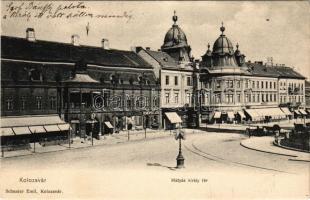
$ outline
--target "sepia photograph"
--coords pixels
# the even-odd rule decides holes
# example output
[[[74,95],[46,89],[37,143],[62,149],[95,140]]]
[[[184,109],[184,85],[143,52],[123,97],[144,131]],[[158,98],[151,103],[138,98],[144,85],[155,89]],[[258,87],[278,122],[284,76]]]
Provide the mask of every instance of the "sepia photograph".
[[[146,200],[273,199],[310,200],[310,17],[308,1],[50,1],[17,1],[3,0],[1,4],[1,95],[0,140],[1,144],[0,171],[0,199],[79,199]]]

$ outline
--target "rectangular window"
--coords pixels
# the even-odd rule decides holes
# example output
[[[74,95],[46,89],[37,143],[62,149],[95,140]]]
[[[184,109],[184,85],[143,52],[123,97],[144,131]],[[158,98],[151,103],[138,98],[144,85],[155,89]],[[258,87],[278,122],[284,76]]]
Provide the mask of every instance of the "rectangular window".
[[[269,102],[269,97],[267,93],[266,96],[266,102]]]
[[[237,102],[240,103],[241,101],[241,94],[237,94]]]
[[[190,93],[187,93],[186,96],[186,103],[189,104],[190,104],[191,100],[190,102],[191,99],[191,97]]]
[[[215,97],[215,103],[218,103],[216,104],[221,103],[221,95],[220,94],[216,94]]]
[[[13,98],[12,97],[8,97],[6,100],[6,106],[7,110],[13,110]]]
[[[237,88],[240,88],[241,86],[239,79],[236,83],[237,84]]]
[[[246,103],[249,102],[249,94],[245,94],[245,101]]]
[[[255,81],[252,81],[252,88],[255,88]]]
[[[175,79],[174,79],[176,87],[178,84],[178,76],[175,76]]]
[[[270,102],[272,102],[273,101],[272,96],[272,94],[270,94]]]
[[[277,101],[277,97],[275,93],[274,96],[274,101]]]
[[[274,82],[274,89],[276,89],[276,82]]]
[[[50,108],[51,110],[55,110],[56,108],[56,98],[57,97],[54,96],[50,97]]]
[[[257,94],[257,102],[261,101],[260,100],[260,94]]]
[[[170,103],[170,93],[165,93],[165,102],[166,104]]]
[[[264,95],[264,94],[261,95],[262,99],[262,102],[265,102]]]
[[[25,110],[26,108],[26,98],[27,97],[23,96],[21,98],[20,108],[21,110]]]
[[[166,76],[165,81],[167,86],[168,84],[169,86],[169,76]]]
[[[178,103],[179,95],[179,93],[175,93],[174,100],[175,103]]]
[[[221,88],[221,80],[217,80],[216,83],[216,88]]]
[[[42,108],[42,96],[36,96],[36,108],[39,110],[43,109]]]
[[[252,97],[252,101],[255,102],[256,102],[255,94],[253,94]]]
[[[259,81],[257,81],[257,87],[259,90]]]
[[[225,95],[226,99],[226,103],[233,103],[233,94],[227,94]]]
[[[187,86],[191,86],[192,85],[191,78],[192,77],[187,77]]]
[[[264,83],[265,82],[261,81],[261,86],[262,90],[264,87]]]
[[[249,81],[247,79],[245,82],[245,88],[248,88],[249,86]]]
[[[268,89],[268,82],[266,80],[265,84],[265,88]]]
[[[272,89],[272,82],[270,82],[269,88]]]

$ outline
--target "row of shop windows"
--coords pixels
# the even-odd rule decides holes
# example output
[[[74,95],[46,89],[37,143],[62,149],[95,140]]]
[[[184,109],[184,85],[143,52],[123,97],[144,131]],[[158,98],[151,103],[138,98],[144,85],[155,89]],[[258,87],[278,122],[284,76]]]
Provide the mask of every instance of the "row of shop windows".
[[[285,96],[280,96],[280,103],[287,103],[287,99],[289,103],[290,102],[298,102],[303,103],[304,101],[304,97],[302,96],[289,96],[288,98]]]
[[[166,92],[165,95],[165,104],[169,104],[171,101],[171,99],[170,92]],[[175,93],[174,94],[172,103],[179,103],[179,93],[177,92]],[[189,93],[186,93],[185,103],[188,104],[192,103],[191,102],[191,96],[193,96]]]
[[[191,86],[193,85],[192,80],[193,79],[189,76],[185,78],[187,79],[186,80],[187,86]],[[177,86],[179,85],[179,78],[178,76],[174,76],[174,85]],[[165,84],[168,85],[170,84],[170,76],[166,75],[165,80]]]
[[[304,86],[303,83],[288,83],[288,88],[292,88],[290,89],[295,90],[295,88],[297,88],[301,91],[303,91]],[[280,82],[280,89],[282,90],[286,90],[286,82]]]
[[[247,103],[251,103],[268,102],[276,102],[277,100],[277,95],[275,94],[245,94],[244,97],[244,102]],[[225,94],[224,102],[222,102],[221,98],[221,94],[214,94],[213,99],[214,103],[234,103],[234,94]],[[209,102],[209,95],[205,95],[205,97],[201,99],[204,101],[201,103],[205,104],[207,102]],[[241,94],[237,94],[236,97],[236,103],[241,103]]]
[[[277,87],[277,85],[275,81],[257,81],[245,80],[245,88],[260,89],[276,89]],[[220,80],[216,80],[215,84],[215,88],[220,89],[224,83],[224,88],[234,88],[234,85],[236,85],[236,88],[241,88],[241,81],[239,80],[224,80],[226,81]],[[210,88],[210,83],[208,82],[204,84],[206,88]]]
[[[15,109],[16,108],[20,110],[27,110],[30,106],[34,106],[33,105],[29,105],[33,102],[34,99],[35,106],[34,109],[39,110],[43,110],[43,105],[44,101],[42,96],[35,96],[33,100],[33,97],[23,96],[19,98],[19,102],[14,101],[13,98],[14,97],[7,97],[5,101],[5,107],[7,111],[10,111]],[[55,110],[57,107],[57,99],[55,96],[52,96],[48,97],[48,109],[53,110]],[[20,106],[17,106],[18,105]]]

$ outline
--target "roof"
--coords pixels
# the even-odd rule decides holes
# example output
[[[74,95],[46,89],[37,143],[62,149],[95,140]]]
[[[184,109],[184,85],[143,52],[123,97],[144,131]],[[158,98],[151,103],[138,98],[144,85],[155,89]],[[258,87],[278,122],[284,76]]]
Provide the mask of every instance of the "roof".
[[[184,32],[178,25],[174,24],[167,32],[164,39],[164,43],[162,47],[162,48],[166,48],[173,47],[176,45],[181,46],[187,46],[187,40],[186,36]]]
[[[286,78],[294,78],[305,79],[305,77],[300,74],[293,69],[289,67],[283,66],[268,66],[264,65],[261,63],[251,63],[247,62],[246,64],[248,68],[248,70],[252,75],[269,77]]]
[[[99,81],[97,81],[89,76],[90,75],[86,74],[77,73],[74,78],[66,81],[64,82],[77,83],[99,83]]]
[[[145,50],[145,51],[164,67],[177,67],[178,63],[168,54],[165,52],[159,51]]]
[[[148,63],[141,58],[135,53],[131,51],[115,50],[106,50],[100,47],[88,46],[80,45],[82,46],[75,46],[69,43],[63,43],[48,41],[39,40],[33,41],[28,41],[27,39],[7,36],[1,36],[1,58],[14,59],[18,59],[34,61],[57,62],[76,62],[84,57],[86,63],[90,64],[107,66],[143,68],[153,68]]]

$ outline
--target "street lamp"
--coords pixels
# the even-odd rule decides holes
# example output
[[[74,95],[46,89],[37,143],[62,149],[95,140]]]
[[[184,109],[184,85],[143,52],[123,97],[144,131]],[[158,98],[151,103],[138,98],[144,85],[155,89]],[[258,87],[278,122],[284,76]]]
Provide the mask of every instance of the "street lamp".
[[[182,154],[182,149],[181,140],[185,140],[185,136],[184,132],[180,130],[180,126],[179,124],[179,128],[176,134],[175,139],[178,140],[179,140],[179,152],[177,158],[176,157],[177,164],[176,168],[184,168],[184,160],[185,160]]]
[[[95,115],[96,117],[95,113],[92,113],[91,116],[91,122],[90,120],[91,126],[91,141],[93,147],[93,134],[95,119]]]

